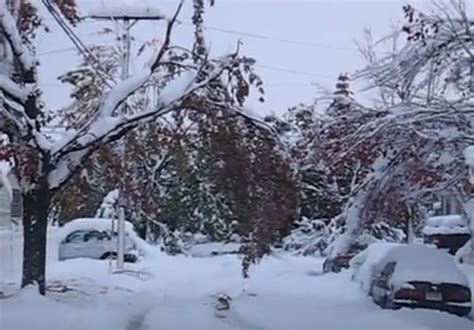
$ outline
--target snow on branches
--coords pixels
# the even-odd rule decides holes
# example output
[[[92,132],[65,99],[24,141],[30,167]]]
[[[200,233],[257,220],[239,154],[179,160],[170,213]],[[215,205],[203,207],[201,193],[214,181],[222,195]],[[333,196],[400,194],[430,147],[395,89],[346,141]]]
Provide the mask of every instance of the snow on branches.
[[[358,74],[358,78],[365,78],[372,82],[368,87],[386,87],[397,91],[398,96],[403,100],[410,100],[414,98],[424,98],[429,100],[433,98],[453,98],[457,99],[471,96],[474,92],[474,76],[472,70],[472,63],[474,59],[474,53],[472,48],[474,33],[474,21],[467,16],[464,0],[449,1],[449,5],[441,2],[434,5],[434,9],[432,13],[421,12],[409,5],[404,7],[405,24],[402,29],[406,36],[407,41],[404,47],[396,54],[392,54],[370,65]]]
[[[42,147],[44,153],[48,153],[50,160],[50,171],[49,182],[52,189],[56,189],[68,180],[75,169],[80,167],[84,160],[97,148],[98,144],[110,142],[119,138],[138,124],[166,114],[175,109],[191,95],[201,89],[205,88],[212,82],[220,79],[221,75],[226,71],[230,72],[235,70],[235,64],[239,61],[236,54],[226,56],[216,59],[201,59],[194,65],[188,65],[184,62],[180,63],[181,73],[173,79],[160,91],[158,104],[154,107],[146,108],[128,115],[117,111],[127,98],[139,90],[152,78],[157,79],[155,72],[169,62],[169,55],[172,48],[171,40],[172,32],[182,5],[181,3],[174,16],[168,20],[162,44],[141,71],[134,74],[125,80],[112,87],[101,100],[90,119],[78,127],[68,129],[61,138],[48,144],[44,142],[48,140],[40,130],[29,136],[33,143]],[[31,69],[35,64],[32,55],[22,41],[11,14],[7,9],[6,2],[2,0],[3,11],[1,17],[2,28],[8,32],[8,42],[17,58],[22,62],[24,69]],[[26,101],[29,92],[23,87],[21,82],[16,83],[8,77],[3,77],[0,81],[0,87],[4,94],[13,96],[13,100]],[[8,118],[12,115],[11,111],[4,107],[2,111]],[[19,127],[21,131],[31,131],[31,127]],[[27,123],[30,119],[24,116]],[[15,122],[20,125],[21,121]]]
[[[397,203],[403,203],[408,207],[419,204],[424,198],[441,191],[452,190],[457,191],[465,185],[468,169],[464,161],[464,151],[474,140],[474,104],[471,100],[472,93],[471,86],[474,82],[472,71],[474,64],[472,36],[474,32],[472,21],[467,16],[462,2],[452,2],[452,8],[436,4],[434,13],[430,15],[423,14],[408,6],[404,8],[407,23],[403,29],[407,36],[406,44],[399,52],[372,63],[365,69],[359,72],[358,78],[369,79],[372,87],[393,89],[398,96],[398,100],[378,110],[367,109],[359,112],[350,112],[356,119],[345,116],[336,119],[328,126],[338,128],[348,121],[361,124],[346,135],[336,137],[334,144],[340,148],[335,159],[336,164],[345,160],[360,161],[370,164],[371,170],[357,186],[345,212],[347,217],[346,232],[335,245],[332,253],[336,254],[347,247],[347,241],[353,240],[363,223],[374,219],[381,220],[384,213]],[[371,112],[377,115],[364,118],[364,113]],[[390,200],[397,196],[388,206],[385,200]]]
[[[45,258],[47,214],[53,195],[83,167],[85,163],[100,147],[121,139],[132,129],[175,111],[184,111],[192,102],[193,97],[212,94],[213,100],[240,114],[243,101],[248,95],[250,86],[259,83],[252,71],[249,59],[240,58],[237,53],[212,59],[209,54],[195,57],[191,51],[173,44],[172,37],[184,1],[180,2],[173,16],[166,20],[166,26],[160,42],[153,51],[153,55],[142,68],[121,82],[112,83],[97,96],[97,102],[91,102],[90,112],[74,125],[70,125],[56,138],[46,135],[46,130],[51,118],[47,105],[41,99],[42,94],[36,76],[36,69],[39,64],[31,46],[35,28],[42,24],[35,2],[27,0],[17,2],[20,6],[19,11],[7,5],[8,0],[0,0],[0,25],[2,50],[0,57],[1,68],[9,68],[0,72],[0,118],[3,122],[2,129],[9,137],[15,149],[15,171],[20,180],[25,206],[24,216],[25,240],[23,278],[22,286],[37,283],[41,294],[45,293]],[[73,25],[78,21],[75,0],[41,0],[47,10],[70,35],[72,30],[66,21]],[[129,111],[125,111],[128,99],[144,90],[147,84],[153,80],[159,87],[155,104],[144,104]],[[23,19],[28,19],[34,12],[34,22],[25,29],[20,26]],[[100,63],[92,66],[99,75]]]

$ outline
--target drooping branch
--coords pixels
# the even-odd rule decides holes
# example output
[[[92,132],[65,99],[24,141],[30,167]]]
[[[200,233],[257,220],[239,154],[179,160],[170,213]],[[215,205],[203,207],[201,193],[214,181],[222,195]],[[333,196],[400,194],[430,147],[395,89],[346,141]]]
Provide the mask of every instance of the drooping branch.
[[[29,91],[25,88],[12,80],[8,77],[4,75],[0,75],[0,90],[9,98],[21,105],[25,104],[31,91]]]
[[[34,58],[29,49],[25,45],[16,26],[15,21],[8,8],[6,0],[0,0],[0,25],[3,31],[5,37],[12,50],[14,55],[18,60],[21,66],[21,69],[24,75],[25,74],[31,75],[30,79],[34,81],[33,72],[34,74],[35,63]]]
[[[53,149],[55,152],[53,156],[57,163],[56,168],[50,175],[50,184],[52,189],[56,189],[60,187],[71,178],[76,169],[81,167],[84,160],[88,158],[93,151],[101,144],[109,143],[117,140],[124,136],[127,132],[136,127],[138,124],[145,123],[178,109],[181,103],[189,96],[201,89],[206,87],[213,81],[219,78],[223,72],[231,67],[233,58],[227,58],[227,60],[220,62],[219,66],[203,81],[196,82],[197,78],[195,75],[191,75],[177,86],[170,86],[170,90],[166,98],[166,102],[162,102],[158,107],[129,115],[117,117],[99,117],[85,130],[83,134],[76,136],[73,143],[68,143],[63,147]],[[185,87],[181,90],[179,87]]]
[[[4,112],[10,111],[14,108],[15,116],[19,119],[11,121],[17,126],[16,129],[23,132],[30,131],[29,137],[38,148],[43,151],[48,148],[47,138],[41,132],[41,119],[43,115],[41,108],[39,104],[38,95],[35,91],[37,82],[36,71],[36,62],[32,53],[22,38],[14,18],[8,8],[6,0],[0,0],[0,29],[3,33],[8,46],[10,48],[19,71],[18,83],[13,81],[7,74],[0,74],[0,89],[6,98],[18,104],[20,107],[3,106],[0,110]],[[12,117],[12,114],[6,114],[6,117]]]
[[[164,56],[168,50],[171,42],[172,33],[175,25],[177,23],[177,19],[182,9],[183,4],[185,0],[181,0],[174,15],[173,15],[172,19],[168,20],[167,26],[165,32],[165,37],[162,45],[160,49],[157,53],[156,57],[152,64],[151,63],[150,69],[153,73],[160,66],[162,61],[163,61]]]
[[[97,110],[95,115],[77,131],[71,130],[70,135],[67,135],[57,143],[53,148],[53,153],[56,153],[56,158],[59,158],[69,151],[73,151],[78,148],[84,148],[89,146],[95,140],[107,135],[114,130],[114,126],[118,126],[128,120],[124,117],[113,119],[114,112],[124,103],[126,99],[140,89],[152,76],[154,72],[160,65],[169,47],[173,30],[182,7],[183,2],[181,1],[172,19],[168,21],[165,36],[165,41],[157,53],[145,68],[140,72],[119,83],[107,94]],[[160,109],[153,109],[158,113]],[[113,120],[115,125],[110,126]],[[82,141],[77,141],[82,138]]]

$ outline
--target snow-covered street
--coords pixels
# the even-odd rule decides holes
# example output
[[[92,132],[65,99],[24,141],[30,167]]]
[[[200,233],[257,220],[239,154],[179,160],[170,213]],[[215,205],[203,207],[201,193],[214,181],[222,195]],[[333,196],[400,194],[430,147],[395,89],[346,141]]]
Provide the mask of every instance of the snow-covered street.
[[[0,301],[0,329],[124,329],[128,330],[153,329],[375,329],[439,330],[452,329],[462,330],[472,329],[473,322],[467,318],[461,318],[439,311],[403,309],[398,311],[381,310],[350,279],[350,273],[346,271],[339,274],[320,274],[322,259],[275,255],[265,258],[260,265],[252,269],[250,280],[244,282],[240,274],[240,260],[235,256],[225,256],[206,258],[173,257],[157,254],[150,262],[136,264],[135,270],[140,270],[141,279],[131,274],[110,274],[108,262],[81,259],[54,263],[50,269],[50,292],[47,298],[39,297],[35,290],[27,290],[14,297]],[[217,295],[222,293],[231,297],[230,309],[218,312],[213,306]]]

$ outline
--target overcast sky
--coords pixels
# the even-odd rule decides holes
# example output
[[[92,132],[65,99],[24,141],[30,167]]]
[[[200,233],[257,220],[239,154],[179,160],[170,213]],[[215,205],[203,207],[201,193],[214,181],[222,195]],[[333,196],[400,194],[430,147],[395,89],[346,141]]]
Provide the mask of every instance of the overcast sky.
[[[310,102],[318,93],[318,85],[332,90],[339,72],[352,72],[365,64],[353,41],[362,38],[364,28],[371,28],[376,39],[389,33],[391,25],[402,18],[402,6],[407,1],[375,0],[369,1],[347,0],[216,0],[216,5],[207,11],[206,24],[209,28],[206,33],[213,53],[222,54],[233,49],[239,40],[243,41],[242,53],[258,60],[257,71],[264,80],[266,92],[266,101],[263,105],[252,101],[248,104],[259,113],[273,111],[281,113],[291,106],[303,102]],[[45,91],[45,97],[51,108],[59,108],[69,102],[69,90],[60,84],[56,77],[75,66],[79,60],[70,42],[57,28],[52,20],[46,19],[53,32],[40,34],[38,40],[38,52],[41,63],[40,78]],[[162,34],[163,24],[141,22],[134,27],[133,33],[137,44]],[[99,41],[110,42],[110,37],[99,38],[93,35],[104,23],[93,22],[89,20],[81,24],[76,33],[88,44]],[[189,44],[192,40],[192,26],[185,23],[190,21],[191,10],[188,5],[181,17],[184,23],[177,28],[174,40],[175,44]],[[170,11],[176,6],[177,0],[134,0],[145,4],[162,6],[165,10]],[[122,0],[77,0],[80,6],[81,12],[85,14],[98,3],[116,2]],[[416,4],[426,7],[431,1],[417,0]],[[254,34],[265,38],[252,37],[247,34]]]

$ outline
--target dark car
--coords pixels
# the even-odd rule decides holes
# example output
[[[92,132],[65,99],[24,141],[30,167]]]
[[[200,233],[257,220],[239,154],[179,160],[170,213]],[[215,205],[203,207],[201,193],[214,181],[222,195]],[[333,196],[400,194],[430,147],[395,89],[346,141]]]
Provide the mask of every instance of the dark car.
[[[349,248],[347,252],[340,254],[334,258],[326,258],[323,264],[323,273],[327,273],[332,272],[337,273],[344,269],[348,269],[350,265],[349,264],[350,260],[356,255],[360,252],[367,248],[367,245],[358,243],[355,243]]]
[[[424,240],[425,244],[432,244],[440,249],[447,250],[449,253],[454,255],[459,249],[467,243],[471,237],[469,226],[467,220],[462,215],[454,215],[436,216],[428,218],[422,231],[423,231]]]
[[[374,274],[369,292],[375,303],[383,308],[396,309],[403,307],[436,309],[453,313],[462,316],[468,315],[471,310],[471,292],[467,278],[457,268],[453,257],[447,253],[430,247],[418,245],[393,247],[374,267]]]

